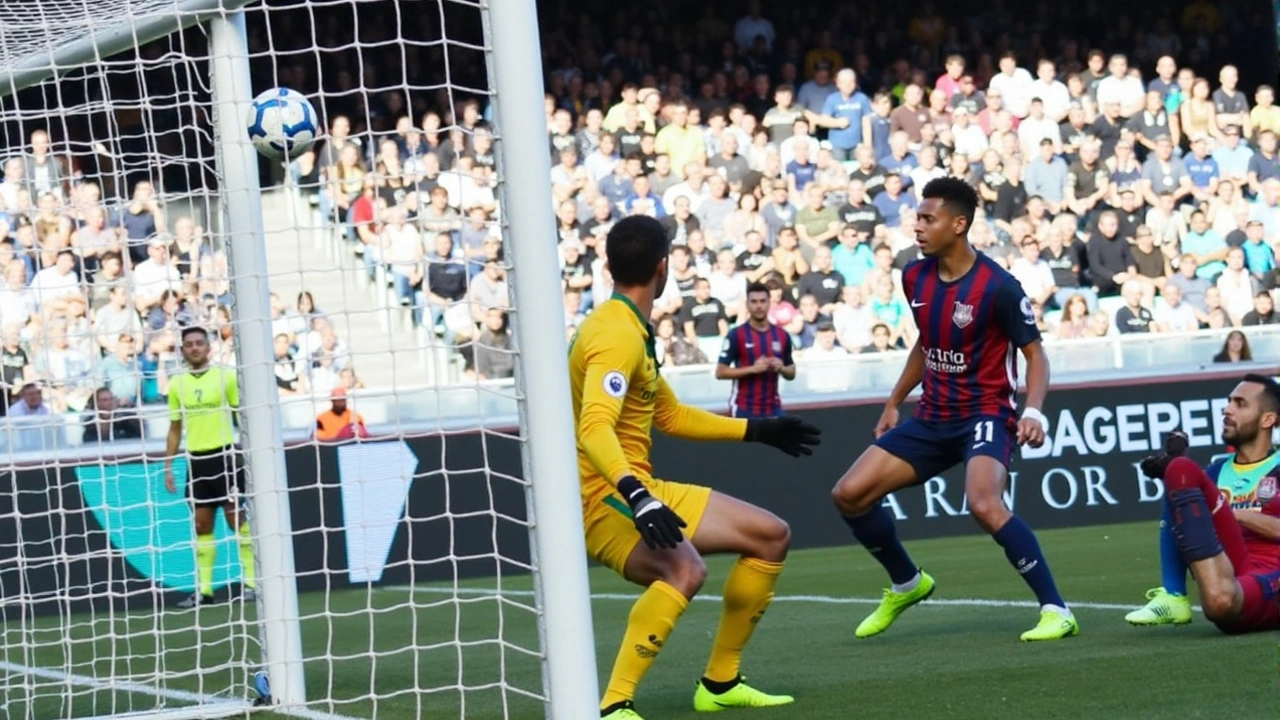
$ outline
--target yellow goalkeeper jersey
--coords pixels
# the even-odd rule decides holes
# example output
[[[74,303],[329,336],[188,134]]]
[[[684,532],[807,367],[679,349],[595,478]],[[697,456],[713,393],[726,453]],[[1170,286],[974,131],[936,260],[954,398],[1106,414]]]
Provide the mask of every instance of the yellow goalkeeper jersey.
[[[652,328],[627,297],[616,294],[592,312],[581,325],[570,346],[569,363],[579,467],[584,502],[611,493],[617,480],[629,474],[643,481],[652,479],[651,433],[654,426],[666,434],[696,440],[742,440],[745,433],[746,420],[727,418],[681,404],[659,373]]]

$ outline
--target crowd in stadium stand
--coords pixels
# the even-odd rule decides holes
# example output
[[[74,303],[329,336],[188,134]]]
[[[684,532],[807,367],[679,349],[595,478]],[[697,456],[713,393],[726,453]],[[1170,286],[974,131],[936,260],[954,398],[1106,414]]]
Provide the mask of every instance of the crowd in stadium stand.
[[[562,260],[566,334],[611,293],[604,236],[617,218],[641,212],[661,219],[673,242],[670,286],[653,313],[659,352],[669,365],[713,362],[727,327],[743,319],[746,283],[760,280],[772,290],[771,320],[792,332],[804,358],[884,352],[910,345],[916,333],[900,287],[901,269],[917,256],[912,233],[919,191],[934,177],[961,176],[977,187],[983,202],[970,239],[1022,281],[1048,337],[1064,341],[1117,334],[1245,327],[1276,323],[1276,245],[1280,240],[1280,110],[1271,86],[1243,86],[1231,53],[1272,41],[1273,18],[1247,15],[1236,2],[1138,6],[1148,15],[1074,18],[1073,10],[1040,3],[1025,18],[993,0],[976,16],[924,2],[905,16],[875,4],[816,18],[798,6],[751,3],[742,17],[721,17],[710,4],[701,19],[672,22],[672,2],[625,9],[596,8],[545,23],[546,116],[556,228],[548,228],[547,248]],[[4,163],[0,189],[0,329],[4,410],[11,415],[93,412],[92,434],[127,437],[138,429],[112,425],[117,408],[164,402],[167,377],[178,365],[175,329],[191,322],[215,325],[215,359],[233,362],[226,259],[191,217],[169,217],[147,181],[118,204],[75,172],[76,159],[52,152],[49,134],[38,130]],[[322,217],[361,255],[371,278],[386,277],[408,316],[463,353],[475,378],[503,378],[513,374],[489,106],[462,96],[406,96],[401,88],[355,93],[347,55],[346,68],[322,75],[348,84],[341,92],[312,84],[322,74],[282,60],[273,81],[323,95],[328,137],[293,165],[298,184],[313,193]],[[320,394],[359,387],[348,351],[309,293],[272,303],[280,390]],[[1249,360],[1248,336],[1231,331],[1215,361]],[[321,35],[333,47],[345,46],[342,23],[326,22]],[[390,62],[366,53],[357,63]]]
[[[614,221],[631,213],[659,217],[673,241],[670,283],[653,315],[661,351],[678,364],[712,361],[728,326],[744,320],[745,285],[760,280],[772,290],[771,320],[791,332],[804,356],[881,352],[910,345],[916,332],[900,286],[901,268],[918,257],[913,234],[920,191],[933,177],[962,177],[978,190],[983,204],[969,236],[976,247],[1008,268],[1022,283],[1049,338],[1063,339],[1240,327],[1276,323],[1275,245],[1280,239],[1280,111],[1270,85],[1245,93],[1234,65],[1213,63],[1210,51],[1240,19],[1232,5],[1193,3],[1128,39],[1132,58],[1060,37],[1056,48],[1041,46],[1043,27],[1012,35],[1017,21],[997,4],[965,28],[940,16],[928,2],[895,36],[904,46],[898,54],[820,30],[809,47],[779,34],[757,0],[733,23],[708,14],[667,62],[657,59],[638,30],[610,41],[585,17],[575,39],[553,32],[548,45],[546,117],[567,333],[611,292],[604,237]],[[300,172],[320,184],[323,210],[341,223],[370,267],[384,263],[402,303],[448,341],[484,349],[503,319],[492,140],[481,104],[459,102],[456,115],[428,110],[416,125],[408,115],[359,150],[346,116],[333,120],[329,143]],[[478,369],[483,378],[509,375],[510,367]],[[714,56],[696,56],[692,44]]]
[[[210,328],[213,362],[235,365],[236,353],[230,313],[231,296],[226,254],[209,241],[203,228],[189,216],[168,217],[148,180],[136,183],[131,197],[115,207],[106,206],[96,181],[68,177],[73,160],[51,153],[48,133],[41,129],[31,133],[28,151],[5,161],[0,186],[0,268],[5,282],[0,290],[0,413],[17,418],[84,413],[86,441],[137,438],[143,433],[135,408],[166,402],[169,377],[181,370],[180,329],[194,324]],[[313,391],[326,394],[337,388],[358,388],[347,351],[309,292],[302,292],[293,310],[286,310],[278,297],[272,295],[273,331],[276,341],[278,383],[282,393]],[[43,446],[38,422],[14,431],[9,447]]]

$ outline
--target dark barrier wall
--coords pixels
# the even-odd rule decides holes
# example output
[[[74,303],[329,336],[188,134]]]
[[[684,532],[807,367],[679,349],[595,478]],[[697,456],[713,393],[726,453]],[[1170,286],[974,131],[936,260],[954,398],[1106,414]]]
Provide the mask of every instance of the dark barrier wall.
[[[338,446],[297,446],[287,451],[296,562],[300,588],[307,591],[369,583],[398,584],[528,570],[529,550],[519,446],[508,434],[487,432],[438,435]],[[189,511],[181,498],[164,494],[159,462],[141,463],[135,458],[102,465],[23,470],[0,477],[0,598],[9,614],[13,598],[25,598],[24,610],[39,612],[111,593],[136,607],[194,588]],[[1236,375],[1206,375],[1199,378],[1055,389],[1045,409],[1051,422],[1050,441],[1042,449],[1025,451],[1015,460],[1006,499],[1034,528],[1063,527],[1158,518],[1162,487],[1138,473],[1138,461],[1158,447],[1164,432],[1180,427],[1191,436],[1194,457],[1205,462],[1220,451],[1221,410]],[[881,404],[798,409],[799,413],[825,430],[824,443],[813,457],[796,461],[766,447],[731,444],[699,444],[659,437],[652,456],[658,477],[706,484],[772,510],[790,523],[797,548],[851,543],[849,533],[830,505],[829,489],[869,441]],[[958,469],[887,499],[904,538],[935,537],[977,532],[963,501],[963,475]],[[229,534],[223,527],[218,584],[234,583],[240,574]]]

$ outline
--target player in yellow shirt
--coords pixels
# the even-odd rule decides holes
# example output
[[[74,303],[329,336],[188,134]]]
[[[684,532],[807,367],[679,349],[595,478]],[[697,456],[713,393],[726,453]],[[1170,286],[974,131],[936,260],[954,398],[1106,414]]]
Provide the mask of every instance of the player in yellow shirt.
[[[246,599],[252,599],[255,586],[255,568],[249,525],[238,505],[238,498],[245,493],[245,476],[234,446],[233,414],[241,405],[235,370],[209,366],[210,347],[207,332],[201,327],[187,327],[181,331],[181,351],[189,370],[172,378],[169,387],[170,426],[167,438],[165,460],[165,487],[171,494],[176,492],[173,462],[179,452],[185,424],[189,474],[186,491],[194,506],[198,587],[196,592],[178,605],[190,608],[213,600],[213,577],[217,548],[214,535],[215,510],[222,508],[229,526],[237,531]]]
[[[650,460],[651,428],[685,439],[761,442],[795,456],[810,455],[821,431],[795,417],[744,420],[727,418],[681,404],[658,371],[654,331],[646,320],[666,283],[669,240],[657,219],[634,215],[618,222],[607,235],[608,265],[616,292],[583,322],[571,344],[569,358],[587,549],[592,558],[646,589],[631,610],[628,625],[601,704],[601,716],[608,720],[640,720],[632,705],[636,687],[654,661],[680,617],[705,580],[704,554],[734,553],[740,556],[725,583],[723,613],[708,665],[695,690],[694,709],[710,712],[732,707],[762,707],[792,703],[791,696],[765,694],[743,683],[739,670],[742,651],[769,604],[789,546],[790,534],[787,524],[769,512],[706,487],[653,479]]]

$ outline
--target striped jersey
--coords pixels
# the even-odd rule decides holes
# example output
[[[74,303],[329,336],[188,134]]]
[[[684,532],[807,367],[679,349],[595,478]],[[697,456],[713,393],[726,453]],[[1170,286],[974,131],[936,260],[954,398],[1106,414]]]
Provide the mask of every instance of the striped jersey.
[[[1244,464],[1237,463],[1235,454],[1213,461],[1207,468],[1207,475],[1218,487],[1222,500],[1230,504],[1232,509],[1258,512],[1273,517],[1280,517],[1280,453],[1274,452],[1256,463]],[[1264,567],[1270,570],[1280,570],[1280,543],[1243,528],[1242,532],[1252,571]],[[1206,498],[1212,509],[1214,500]],[[1245,569],[1237,568],[1237,574],[1241,574]]]
[[[786,331],[771,323],[766,330],[757,330],[748,323],[744,323],[731,329],[724,340],[718,363],[728,366],[747,367],[752,365],[762,357],[780,357],[785,367],[793,364],[791,339]],[[779,392],[779,374],[775,372],[766,372],[735,379],[730,401],[730,409],[736,417],[769,417],[781,414],[782,407]]]
[[[919,420],[949,421],[981,416],[998,416],[1012,422],[1016,418],[1017,350],[1040,339],[1031,303],[1017,280],[996,262],[980,252],[974,265],[963,277],[947,283],[939,278],[937,260],[929,257],[911,264],[902,273],[903,288],[920,333],[919,345],[925,361],[921,399],[914,413]]]

